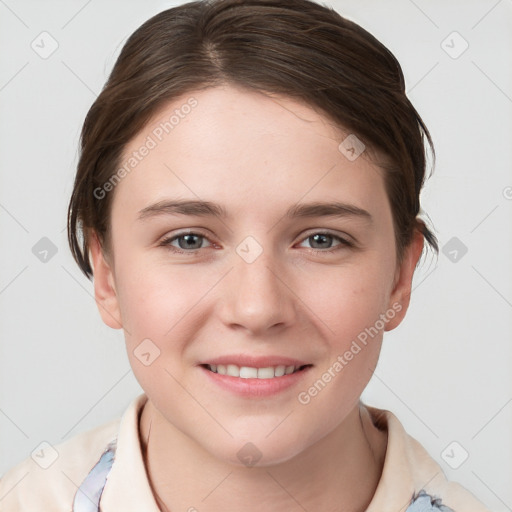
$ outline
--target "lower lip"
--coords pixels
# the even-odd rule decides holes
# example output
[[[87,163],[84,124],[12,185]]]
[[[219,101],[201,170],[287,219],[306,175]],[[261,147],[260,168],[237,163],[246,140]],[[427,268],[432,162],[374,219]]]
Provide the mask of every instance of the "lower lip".
[[[311,365],[294,373],[268,379],[248,378],[243,378],[215,373],[204,367],[198,367],[203,371],[210,380],[222,388],[240,396],[257,398],[258,397],[266,397],[275,395],[297,384],[308,372],[311,368]]]

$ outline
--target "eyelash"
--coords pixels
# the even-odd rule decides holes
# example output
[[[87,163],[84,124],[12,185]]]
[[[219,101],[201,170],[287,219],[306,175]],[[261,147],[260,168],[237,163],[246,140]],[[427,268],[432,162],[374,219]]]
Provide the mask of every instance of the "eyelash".
[[[340,242],[336,247],[326,249],[305,248],[320,254],[326,254],[328,255],[344,248],[356,246],[352,242],[336,234],[326,231],[316,231],[301,239],[300,243],[316,235],[324,235],[332,237]],[[186,250],[180,249],[170,245],[172,242],[186,235],[194,235],[205,239],[211,242],[206,235],[202,234],[202,233],[190,231],[191,232],[183,232],[173,236],[164,238],[159,244],[159,246],[163,247],[175,253],[180,254],[196,255],[202,248],[198,249]]]

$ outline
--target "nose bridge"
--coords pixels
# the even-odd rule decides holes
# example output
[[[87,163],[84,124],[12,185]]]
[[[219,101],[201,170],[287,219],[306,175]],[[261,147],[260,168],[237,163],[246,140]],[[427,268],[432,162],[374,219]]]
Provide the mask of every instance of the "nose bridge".
[[[272,248],[267,247],[264,249],[253,237],[248,237],[237,246],[234,261],[234,267],[229,277],[229,284],[230,290],[225,294],[224,315],[224,321],[229,324],[242,326],[253,332],[261,332],[274,326],[287,324],[292,320],[293,310],[293,301],[289,290],[283,281],[285,277],[281,264]]]

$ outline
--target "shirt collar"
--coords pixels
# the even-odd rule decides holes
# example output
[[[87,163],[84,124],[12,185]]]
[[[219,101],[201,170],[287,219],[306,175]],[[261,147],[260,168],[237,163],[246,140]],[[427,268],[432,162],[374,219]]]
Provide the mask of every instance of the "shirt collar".
[[[441,467],[433,460],[420,443],[408,435],[398,418],[391,411],[364,405],[370,414],[375,427],[388,430],[388,442],[382,474],[375,492],[366,512],[400,512],[407,509],[415,493],[422,489],[438,494],[444,487],[446,479]]]
[[[440,467],[417,441],[406,433],[398,418],[388,410],[379,409],[363,404],[368,411],[375,426],[388,432],[388,439],[383,471],[376,490],[366,512],[395,512],[406,509],[410,503],[414,493],[420,489],[441,489],[446,479]],[[119,426],[115,459],[107,480],[101,499],[101,512],[116,512],[120,510],[143,510],[147,512],[159,512],[160,510],[154,498],[145,468],[139,434],[139,416],[148,398],[143,392],[130,405],[121,419]]]
[[[101,499],[101,512],[113,512],[135,510],[143,510],[147,512],[159,512],[160,510],[155,502],[146,471],[139,436],[139,417],[143,407],[149,398],[143,393],[132,402],[121,418],[118,432],[117,445],[114,462],[106,483]]]

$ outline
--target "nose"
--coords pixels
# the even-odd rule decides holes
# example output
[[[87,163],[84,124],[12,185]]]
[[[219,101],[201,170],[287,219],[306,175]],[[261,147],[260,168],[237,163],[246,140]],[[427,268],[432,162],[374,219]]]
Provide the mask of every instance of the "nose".
[[[253,335],[269,336],[291,325],[295,319],[296,309],[293,291],[287,283],[287,273],[283,267],[270,252],[265,251],[253,261],[249,262],[235,254],[234,267],[226,278],[223,284],[220,315],[224,323],[232,329],[244,330]]]

